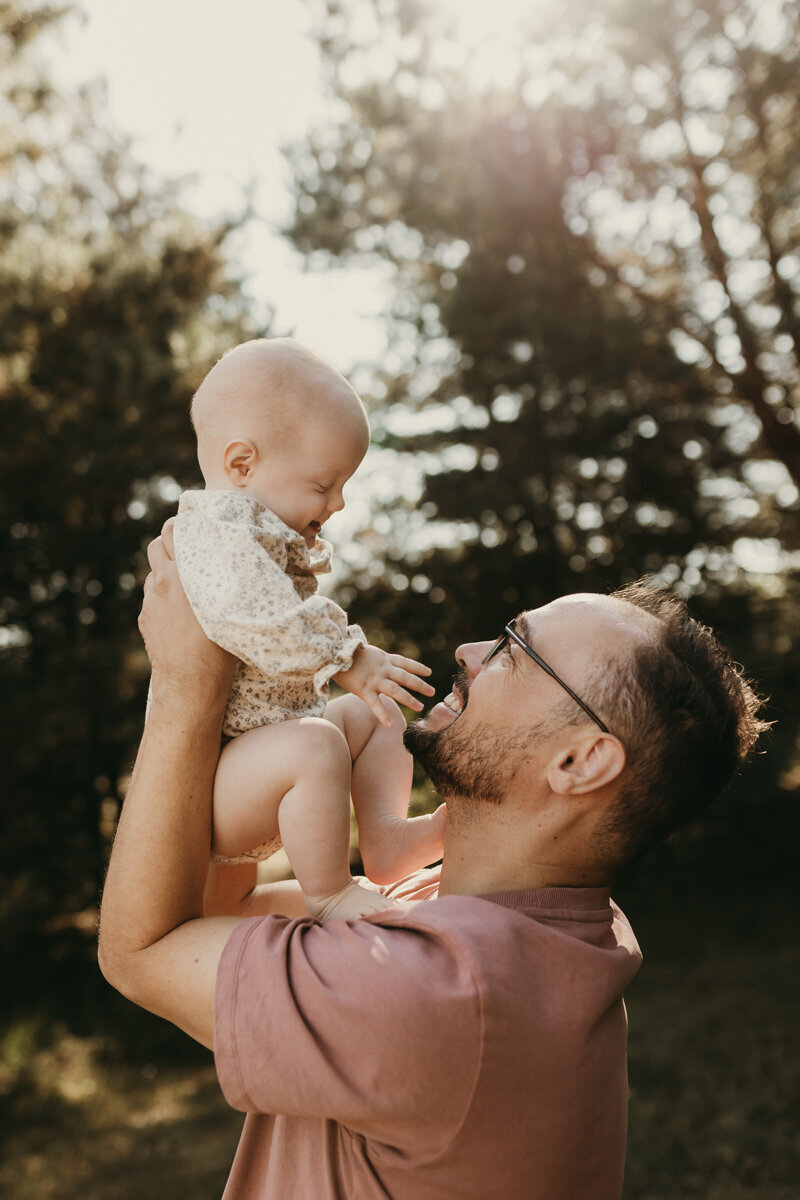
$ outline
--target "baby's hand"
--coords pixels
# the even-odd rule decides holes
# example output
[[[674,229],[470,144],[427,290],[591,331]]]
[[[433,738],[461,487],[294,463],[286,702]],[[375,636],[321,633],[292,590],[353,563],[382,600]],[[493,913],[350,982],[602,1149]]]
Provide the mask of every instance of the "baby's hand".
[[[360,697],[385,726],[391,727],[391,717],[379,699],[381,694],[388,696],[400,703],[420,712],[424,704],[405,689],[410,688],[426,696],[433,696],[436,690],[417,676],[431,674],[430,668],[414,660],[367,645],[361,646],[356,650],[351,668],[340,672],[332,678],[348,691]]]

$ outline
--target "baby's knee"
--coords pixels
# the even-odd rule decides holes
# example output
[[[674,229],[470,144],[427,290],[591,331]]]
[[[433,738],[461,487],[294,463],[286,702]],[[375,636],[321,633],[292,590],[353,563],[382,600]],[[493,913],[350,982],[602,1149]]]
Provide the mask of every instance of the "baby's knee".
[[[377,723],[377,718],[364,700],[353,694],[346,694],[328,702],[325,711],[325,719],[340,729],[350,744],[366,741]]]
[[[387,732],[387,727],[381,723],[370,707],[359,697],[351,694],[337,698],[326,706],[325,719],[340,729],[346,738],[352,759],[356,760],[376,735],[382,738]],[[392,722],[391,732],[397,737],[405,728],[405,720],[399,707],[391,698],[384,696],[381,701]]]
[[[347,741],[342,731],[325,718],[303,718],[298,722],[299,748],[302,752],[303,760],[309,772],[314,773],[325,771],[350,771],[351,759]]]

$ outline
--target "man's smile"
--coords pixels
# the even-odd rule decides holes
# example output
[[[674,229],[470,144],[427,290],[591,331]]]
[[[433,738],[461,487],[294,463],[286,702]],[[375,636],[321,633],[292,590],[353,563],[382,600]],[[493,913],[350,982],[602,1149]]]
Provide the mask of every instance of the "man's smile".
[[[469,689],[469,679],[463,672],[459,672],[454,678],[452,691],[434,706],[425,720],[436,715],[444,719],[447,724],[452,723],[457,717],[461,715],[467,706]]]

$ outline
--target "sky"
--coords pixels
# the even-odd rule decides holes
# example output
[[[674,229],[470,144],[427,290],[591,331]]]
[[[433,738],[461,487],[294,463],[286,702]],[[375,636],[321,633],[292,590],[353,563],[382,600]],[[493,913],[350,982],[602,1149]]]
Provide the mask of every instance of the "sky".
[[[248,290],[257,305],[275,308],[276,333],[292,333],[345,372],[357,360],[379,358],[386,343],[381,315],[391,298],[388,267],[305,272],[302,258],[278,232],[290,214],[289,171],[280,149],[326,117],[319,56],[308,34],[309,18],[303,0],[227,0],[223,3],[199,4],[190,0],[81,0],[85,19],[70,17],[50,41],[51,66],[58,80],[71,86],[106,78],[109,113],[116,127],[133,137],[135,153],[146,165],[168,177],[191,176],[184,197],[188,208],[209,218],[241,209],[247,186],[255,180],[258,218],[231,248],[249,276]]]

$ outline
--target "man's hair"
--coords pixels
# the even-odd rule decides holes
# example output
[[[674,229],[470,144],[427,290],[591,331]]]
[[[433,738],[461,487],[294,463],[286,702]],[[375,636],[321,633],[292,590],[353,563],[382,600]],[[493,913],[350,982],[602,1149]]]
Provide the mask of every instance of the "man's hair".
[[[710,629],[691,617],[683,600],[642,580],[616,590],[611,595],[651,614],[659,622],[654,636],[637,643],[628,659],[613,667],[599,686],[598,701],[611,729],[620,736],[626,748],[626,766],[619,793],[598,833],[600,853],[619,864],[635,858],[674,830],[705,810],[724,788],[769,723],[758,716],[763,702]]]

